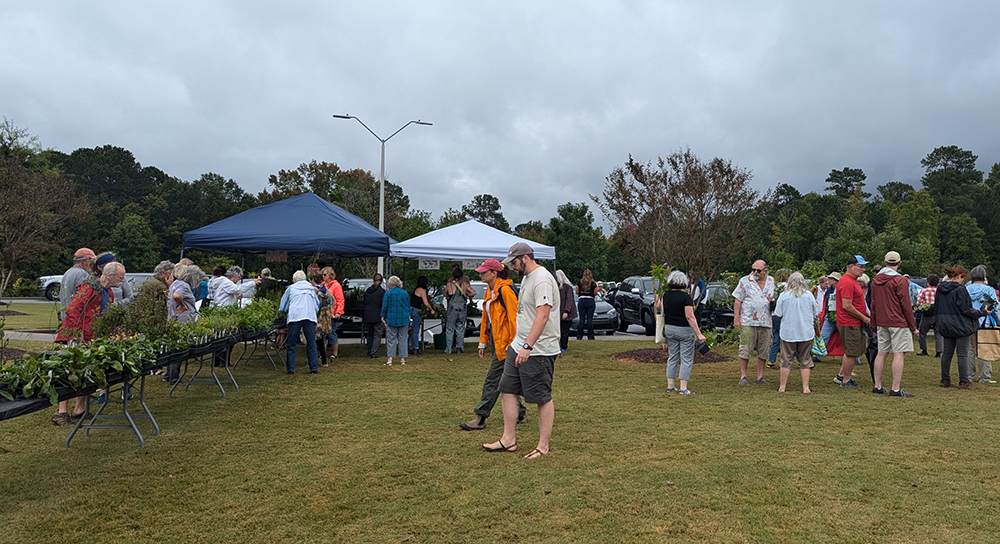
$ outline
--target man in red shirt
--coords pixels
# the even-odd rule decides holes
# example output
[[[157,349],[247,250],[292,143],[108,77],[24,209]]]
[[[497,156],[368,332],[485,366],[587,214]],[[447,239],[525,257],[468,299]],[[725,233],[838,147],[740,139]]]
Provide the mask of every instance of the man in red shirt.
[[[859,387],[851,377],[857,358],[865,353],[867,340],[863,327],[870,326],[871,321],[866,307],[863,290],[857,280],[864,274],[867,262],[860,254],[849,257],[846,272],[837,283],[836,294],[836,322],[844,348],[842,366],[834,381],[844,387]]]

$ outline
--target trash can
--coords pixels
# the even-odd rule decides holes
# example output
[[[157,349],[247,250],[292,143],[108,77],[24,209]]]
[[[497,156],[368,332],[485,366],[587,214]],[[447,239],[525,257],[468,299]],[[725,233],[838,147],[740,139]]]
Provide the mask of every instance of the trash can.
[[[442,332],[443,333],[438,333],[433,335],[434,348],[438,350],[445,350],[446,346],[446,334]]]

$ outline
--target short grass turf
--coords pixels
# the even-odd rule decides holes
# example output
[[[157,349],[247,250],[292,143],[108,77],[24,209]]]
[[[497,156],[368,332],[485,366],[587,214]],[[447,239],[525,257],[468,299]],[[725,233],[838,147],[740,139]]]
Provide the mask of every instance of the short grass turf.
[[[27,302],[5,299],[8,305],[0,306],[0,310],[7,310],[19,312],[26,315],[15,315],[3,317],[3,326],[7,331],[50,329],[57,329],[60,325],[58,317],[59,302]]]
[[[457,424],[471,418],[488,364],[473,353],[447,357],[434,351],[390,367],[366,357],[354,338],[341,345],[341,357],[318,375],[309,375],[301,348],[298,374],[290,376],[259,360],[236,371],[240,392],[228,388],[225,400],[212,386],[199,385],[168,399],[166,385],[156,377],[149,382],[149,404],[163,431],[156,437],[148,420],[137,423],[147,438],[145,448],[126,430],[96,430],[62,447],[70,428],[50,425],[51,409],[0,423],[0,463],[4,481],[0,512],[0,542],[101,541],[373,541],[377,542],[616,541],[994,541],[999,531],[995,407],[1000,396],[998,386],[982,386],[976,391],[938,388],[939,363],[909,354],[903,384],[916,398],[901,399],[872,394],[867,366],[858,368],[859,389],[842,388],[831,382],[840,362],[828,357],[813,372],[813,395],[802,395],[796,369],[785,394],[777,394],[777,370],[766,371],[770,385],[738,386],[738,362],[696,365],[687,398],[665,392],[665,366],[613,361],[612,353],[650,346],[651,341],[571,342],[569,354],[557,360],[554,388],[556,415],[551,454],[535,460],[523,459],[537,441],[537,417],[529,407],[530,423],[518,427],[518,453],[486,453],[480,444],[498,439],[502,420],[497,406],[484,431],[462,432]]]

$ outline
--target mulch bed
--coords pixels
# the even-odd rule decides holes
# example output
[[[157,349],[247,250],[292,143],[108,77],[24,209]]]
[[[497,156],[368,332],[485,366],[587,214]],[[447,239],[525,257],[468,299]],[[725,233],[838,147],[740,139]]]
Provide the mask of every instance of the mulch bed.
[[[26,351],[18,349],[12,348],[0,348],[0,359],[9,361],[9,360],[22,358],[26,353]]]
[[[28,315],[26,314],[21,312],[10,310],[0,310],[0,316],[19,316]]]
[[[668,356],[668,349],[656,347],[657,348],[649,348],[633,350],[619,353],[612,355],[612,358],[621,362],[632,362],[656,364],[667,364]],[[731,357],[722,355],[713,351],[703,355],[696,351],[695,353],[694,364],[725,362],[735,360]]]

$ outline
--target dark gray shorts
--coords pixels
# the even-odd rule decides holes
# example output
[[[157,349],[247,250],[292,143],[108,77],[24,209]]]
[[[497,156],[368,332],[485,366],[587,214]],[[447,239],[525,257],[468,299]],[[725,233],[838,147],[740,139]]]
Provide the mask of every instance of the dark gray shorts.
[[[502,376],[499,385],[499,392],[523,396],[525,402],[535,404],[545,404],[552,400],[551,391],[555,356],[529,356],[528,360],[519,366],[515,366],[517,353],[510,347],[508,347]]]

